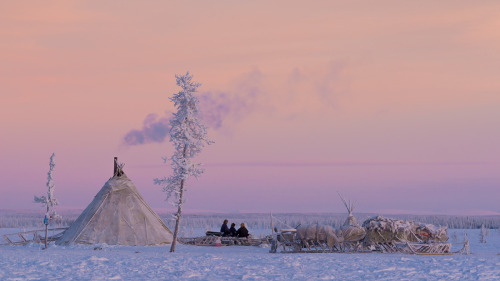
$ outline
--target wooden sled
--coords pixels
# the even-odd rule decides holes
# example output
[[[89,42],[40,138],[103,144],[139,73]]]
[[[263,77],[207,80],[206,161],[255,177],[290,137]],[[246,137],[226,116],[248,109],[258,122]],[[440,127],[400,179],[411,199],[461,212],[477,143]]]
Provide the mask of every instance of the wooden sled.
[[[13,245],[25,245],[31,242],[38,243],[44,243],[45,239],[44,233],[45,229],[35,230],[15,233],[2,235],[3,241],[0,246]],[[54,228],[47,230],[54,235],[48,237],[48,242],[52,242],[58,239],[60,236],[67,228]]]
[[[465,241],[461,250],[453,252],[451,243],[441,242],[406,242],[380,243],[369,245],[362,241],[353,241],[337,243],[329,246],[326,241],[316,240],[301,240],[296,237],[295,230],[290,230],[286,229],[278,233],[271,243],[270,253],[359,253],[371,253],[375,252],[386,253],[403,253],[408,254],[431,255],[469,254],[468,240]]]
[[[184,244],[200,246],[231,246],[235,245],[244,246],[257,246],[263,243],[263,239],[249,238],[226,237],[214,236],[201,236],[203,237],[182,238],[178,238],[178,242]],[[220,241],[220,245],[218,245],[218,241]]]

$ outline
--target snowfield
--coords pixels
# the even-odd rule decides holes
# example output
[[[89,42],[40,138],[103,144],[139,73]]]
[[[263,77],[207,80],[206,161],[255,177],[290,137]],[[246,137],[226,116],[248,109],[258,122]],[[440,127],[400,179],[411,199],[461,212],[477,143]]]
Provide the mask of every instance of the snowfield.
[[[41,244],[29,244],[25,246],[0,246],[0,280],[193,280],[500,280],[500,233],[496,230],[491,230],[486,244],[479,243],[479,230],[449,230],[451,238],[456,231],[460,241],[465,231],[469,235],[471,255],[454,255],[432,256],[372,253],[364,254],[338,254],[334,253],[316,254],[270,254],[269,248],[240,246],[208,247],[178,245],[175,253],[169,253],[170,246],[133,247],[129,246],[86,245],[58,246],[51,244],[47,250],[42,250]],[[17,229],[0,229],[0,234],[17,232]]]

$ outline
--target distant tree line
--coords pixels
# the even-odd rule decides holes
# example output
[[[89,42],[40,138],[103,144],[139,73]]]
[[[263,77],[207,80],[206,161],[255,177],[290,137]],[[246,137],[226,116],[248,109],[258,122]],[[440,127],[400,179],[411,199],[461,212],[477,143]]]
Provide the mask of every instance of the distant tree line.
[[[43,222],[45,210],[35,211],[37,210],[25,210],[21,211],[15,210],[0,210],[0,228],[43,228],[44,224]],[[55,218],[53,222],[51,222],[51,227],[63,227],[68,226],[76,219],[79,214],[72,213],[67,213],[61,212],[64,214],[60,217]]]
[[[270,214],[256,213],[218,214],[185,214],[180,232],[182,236],[190,235],[197,229],[203,228],[206,230],[218,230],[224,219],[237,223],[246,222],[248,229],[270,229]],[[447,226],[451,229],[479,229],[483,226],[488,229],[496,229],[500,228],[500,216],[459,216],[437,215],[382,215],[395,219],[407,220],[442,226]],[[347,214],[337,213],[310,213],[306,214],[296,213],[277,213],[273,215],[273,224],[277,229],[285,228],[289,228],[316,223],[330,225],[337,228],[343,225],[347,217]],[[0,228],[43,228],[43,211],[26,211],[0,210]],[[81,211],[71,210],[73,211],[59,211],[61,217],[50,225],[56,227],[61,227],[68,226],[77,218]],[[170,213],[158,213],[169,228],[174,227],[175,223]],[[360,225],[367,219],[377,215],[375,214],[358,213],[354,215]]]
[[[237,223],[246,222],[248,229],[270,229],[270,214],[254,213],[249,213],[245,214],[186,214],[183,226],[181,230],[182,236],[188,236],[193,233],[195,228],[203,228],[206,230],[218,230],[224,219]],[[413,221],[441,226],[447,226],[451,229],[480,229],[483,224],[485,228],[492,229],[496,229],[500,228],[500,216],[457,216],[435,215],[383,215],[395,219],[408,220]],[[279,229],[284,228],[294,228],[300,225],[306,225],[316,223],[330,225],[337,229],[343,225],[347,217],[347,214],[335,214],[329,213],[311,214],[289,213],[278,213],[273,215],[273,226]],[[376,216],[376,214],[359,214],[355,216],[360,225],[367,219]],[[160,214],[160,216],[170,228],[173,224],[170,214]]]

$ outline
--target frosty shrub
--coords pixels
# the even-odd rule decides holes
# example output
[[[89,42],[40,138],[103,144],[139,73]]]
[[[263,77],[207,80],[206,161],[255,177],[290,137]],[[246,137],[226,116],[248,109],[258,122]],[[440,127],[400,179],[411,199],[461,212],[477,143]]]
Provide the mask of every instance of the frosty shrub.
[[[480,239],[480,243],[487,243],[487,238],[485,237],[489,236],[489,230],[483,225],[482,224],[479,238]]]
[[[55,165],[54,159],[56,154],[52,153],[49,164],[49,169],[47,177],[47,181],[46,185],[48,189],[47,192],[47,196],[34,196],[34,202],[43,204],[46,208],[46,212],[45,217],[50,220],[57,218],[58,216],[54,207],[58,205],[58,201],[54,196],[54,184],[53,173]]]

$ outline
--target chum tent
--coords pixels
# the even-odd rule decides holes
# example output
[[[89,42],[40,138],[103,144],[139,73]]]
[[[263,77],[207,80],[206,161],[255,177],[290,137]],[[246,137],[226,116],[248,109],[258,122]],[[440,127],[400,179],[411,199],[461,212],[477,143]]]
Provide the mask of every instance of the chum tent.
[[[360,241],[365,237],[366,233],[365,229],[359,225],[353,214],[354,209],[354,205],[351,201],[347,202],[339,192],[339,195],[341,199],[348,212],[348,217],[344,223],[344,224],[340,229],[342,233],[341,237],[342,237],[344,241],[349,242]]]
[[[59,245],[64,245],[76,243],[81,244],[97,244],[104,243],[110,245],[131,245],[136,246],[170,244],[173,238],[172,233],[159,217],[150,207],[139,193],[133,183],[121,170],[123,165],[119,165],[118,170],[115,163],[115,175],[108,180],[92,201],[77,219],[62,235],[55,243]]]

